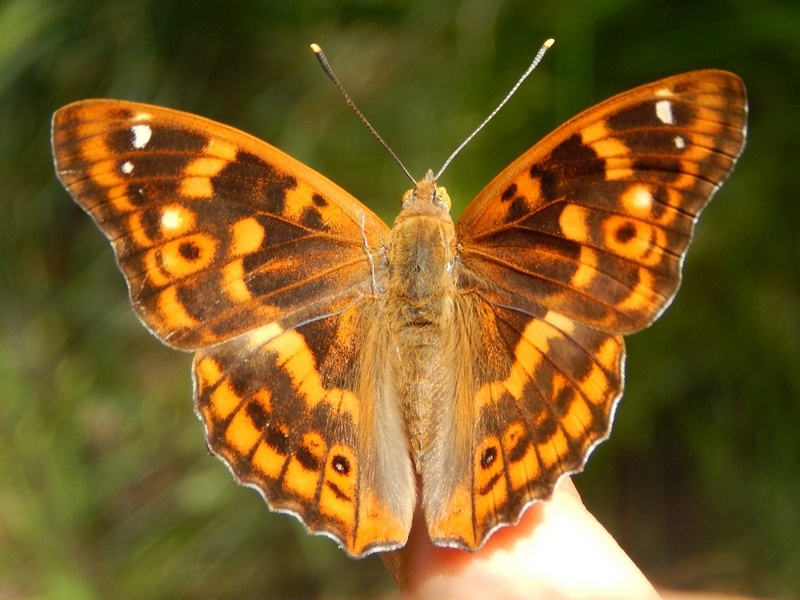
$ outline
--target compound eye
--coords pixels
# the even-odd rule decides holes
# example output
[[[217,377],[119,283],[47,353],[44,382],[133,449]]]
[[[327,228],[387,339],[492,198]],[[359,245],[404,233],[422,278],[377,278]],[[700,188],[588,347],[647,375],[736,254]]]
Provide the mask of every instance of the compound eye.
[[[436,190],[436,197],[437,201],[446,206],[448,212],[452,207],[452,203],[448,193],[444,187],[438,187]]]

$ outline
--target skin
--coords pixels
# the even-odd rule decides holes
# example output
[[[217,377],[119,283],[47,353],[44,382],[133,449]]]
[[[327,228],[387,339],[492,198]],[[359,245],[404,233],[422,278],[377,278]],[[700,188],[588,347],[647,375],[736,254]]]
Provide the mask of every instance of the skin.
[[[403,598],[410,600],[445,598],[564,599],[606,598],[615,600],[634,599],[638,600],[659,599],[658,593],[610,535],[585,508],[571,480],[565,477],[561,480],[549,502],[536,503],[529,507],[517,525],[498,530],[479,551],[473,552],[435,547],[430,543],[422,521],[415,520],[406,548],[384,559],[388,569],[400,586]]]

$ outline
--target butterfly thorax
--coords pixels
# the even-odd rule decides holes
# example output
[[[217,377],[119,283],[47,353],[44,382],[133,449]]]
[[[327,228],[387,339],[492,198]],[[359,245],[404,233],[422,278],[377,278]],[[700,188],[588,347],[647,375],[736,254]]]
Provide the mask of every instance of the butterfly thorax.
[[[424,180],[406,198],[391,233],[388,254],[389,277],[386,298],[386,316],[391,338],[397,349],[399,362],[397,390],[412,442],[412,452],[418,467],[436,434],[431,425],[437,419],[431,418],[440,407],[442,401],[453,393],[453,382],[446,365],[451,361],[453,304],[456,292],[454,275],[455,231],[447,206],[436,192],[436,188],[425,186]],[[421,187],[426,187],[424,193],[417,195]]]

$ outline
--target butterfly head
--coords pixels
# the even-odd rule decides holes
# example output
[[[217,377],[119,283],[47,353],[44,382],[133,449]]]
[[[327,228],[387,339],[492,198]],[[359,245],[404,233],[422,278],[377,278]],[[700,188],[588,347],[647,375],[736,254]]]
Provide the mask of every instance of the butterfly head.
[[[429,203],[448,213],[452,205],[451,200],[445,188],[437,185],[432,169],[428,171],[423,179],[415,183],[415,187],[405,192],[402,198],[402,207],[405,208],[417,203]]]

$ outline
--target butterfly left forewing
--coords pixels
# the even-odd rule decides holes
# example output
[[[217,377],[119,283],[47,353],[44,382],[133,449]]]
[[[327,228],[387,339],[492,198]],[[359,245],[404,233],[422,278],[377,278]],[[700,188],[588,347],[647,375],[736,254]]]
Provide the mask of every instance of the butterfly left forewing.
[[[240,131],[194,115],[154,106],[115,100],[87,100],[68,105],[54,114],[52,139],[57,173],[63,184],[111,241],[120,267],[128,283],[132,304],[143,323],[162,341],[185,350],[207,346],[232,338],[258,325],[279,320],[300,322],[310,305],[317,305],[313,312],[324,314],[371,292],[375,282],[370,253],[377,253],[389,230],[371,211],[330,181],[275,148]]]

